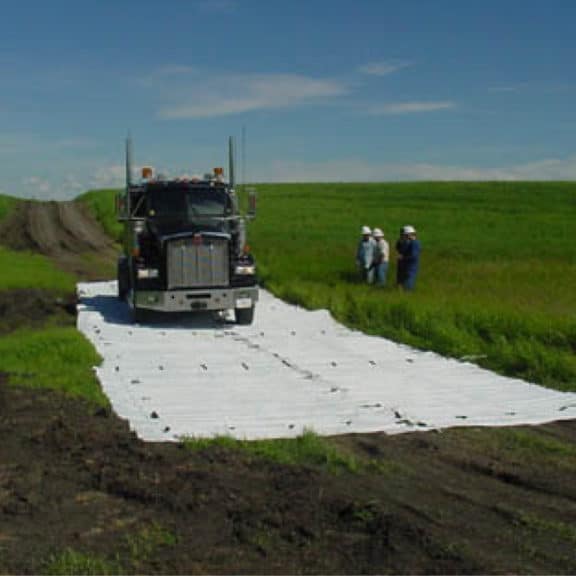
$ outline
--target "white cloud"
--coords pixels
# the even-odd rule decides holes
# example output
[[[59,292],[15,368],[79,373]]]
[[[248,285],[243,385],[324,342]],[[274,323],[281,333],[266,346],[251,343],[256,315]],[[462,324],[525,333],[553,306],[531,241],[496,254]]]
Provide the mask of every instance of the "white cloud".
[[[411,65],[411,62],[396,60],[391,60],[387,61],[381,61],[368,63],[359,67],[358,71],[366,75],[379,76],[384,76],[395,72]]]
[[[406,163],[402,164],[372,163],[356,158],[349,158],[315,163],[311,162],[279,160],[268,164],[266,168],[254,170],[253,180],[263,182],[369,182],[402,181],[512,181],[535,180],[576,180],[576,156],[562,159],[557,158],[545,159],[533,162],[505,167],[491,168],[423,163]]]
[[[50,194],[52,191],[52,187],[51,183],[47,180],[36,176],[30,176],[22,178],[22,184],[29,192],[34,197],[41,195]]]
[[[95,169],[86,181],[86,187],[91,189],[96,188],[114,188],[121,187],[125,184],[126,176],[126,169],[124,164],[115,164],[113,165],[101,166]]]
[[[527,163],[501,167],[481,167],[426,163],[422,162],[392,163],[369,162],[359,158],[344,158],[321,162],[309,162],[297,160],[282,160],[256,163],[251,172],[251,181],[258,182],[379,182],[412,181],[537,181],[557,180],[570,181],[576,180],[576,156],[564,158],[547,158]],[[67,172],[62,176],[52,175],[41,177],[35,175],[21,178],[13,191],[9,185],[3,192],[18,196],[45,200],[52,199],[71,199],[90,189],[121,188],[125,185],[125,166],[121,164],[102,165],[80,172]],[[135,175],[139,170],[140,166],[134,166]]]
[[[170,119],[193,118],[203,118],[236,114],[255,110],[288,108],[301,105],[322,99],[335,97],[346,93],[347,89],[345,85],[337,81],[313,78],[299,75],[279,74],[270,75],[235,75],[206,78],[201,85],[192,86],[188,88],[189,95],[182,102],[162,108],[159,113],[162,118]]]
[[[451,101],[408,101],[402,102],[386,103],[372,106],[368,108],[368,113],[371,115],[398,115],[418,113],[431,112],[450,109],[457,105]]]

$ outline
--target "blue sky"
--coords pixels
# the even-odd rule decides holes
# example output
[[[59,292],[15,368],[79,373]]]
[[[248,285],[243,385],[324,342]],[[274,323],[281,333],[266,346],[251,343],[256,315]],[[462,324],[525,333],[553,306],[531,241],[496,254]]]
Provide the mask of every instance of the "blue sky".
[[[133,135],[135,160],[171,174],[202,172],[225,163],[227,136],[247,142],[239,172],[248,181],[357,181],[521,179],[576,179],[576,72],[574,67],[576,4],[573,0],[348,0],[74,0],[3,1],[0,25],[0,192],[39,199],[72,197],[88,189],[123,185],[123,142],[128,131]]]

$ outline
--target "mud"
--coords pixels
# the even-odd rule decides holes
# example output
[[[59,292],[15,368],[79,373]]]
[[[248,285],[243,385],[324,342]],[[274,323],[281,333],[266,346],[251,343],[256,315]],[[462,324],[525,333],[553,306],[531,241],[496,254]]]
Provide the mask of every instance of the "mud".
[[[77,202],[44,202],[24,201],[19,203],[14,212],[0,224],[0,244],[14,250],[34,252],[47,256],[60,268],[77,276],[82,279],[93,280],[110,278],[114,271],[114,265],[118,250],[114,243],[106,234],[84,205]]]
[[[0,291],[0,336],[25,326],[30,327],[41,327],[49,321],[54,324],[61,325],[75,325],[77,299],[75,294],[60,295],[37,289],[15,289],[6,291]]]
[[[400,436],[370,435],[340,437],[334,442],[372,465],[363,471],[334,474],[319,468],[275,464],[220,447],[192,452],[177,444],[146,444],[136,439],[125,424],[108,411],[47,391],[33,391],[8,386],[1,376],[0,391],[0,571],[11,573],[43,573],[58,554],[69,548],[114,563],[120,573],[457,573],[573,573],[576,566],[573,526],[576,510],[576,486],[573,481],[574,467],[548,468],[528,462],[496,460],[478,449],[490,438],[490,430],[477,430],[470,436],[455,430],[443,433],[417,433]],[[543,438],[558,438],[576,447],[576,425],[572,421],[532,428]],[[134,543],[153,532],[171,535],[138,548]]]

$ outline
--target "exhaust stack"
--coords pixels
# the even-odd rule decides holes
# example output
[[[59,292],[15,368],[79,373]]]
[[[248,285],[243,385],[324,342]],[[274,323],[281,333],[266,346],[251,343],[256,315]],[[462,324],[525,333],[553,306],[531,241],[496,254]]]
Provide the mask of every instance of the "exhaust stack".
[[[129,188],[132,184],[132,141],[129,135],[126,140],[126,187]]]
[[[235,183],[234,160],[234,141],[232,135],[229,138],[229,180],[230,186],[233,190],[235,187]]]
[[[125,218],[129,218],[132,212],[131,199],[131,194],[130,189],[132,185],[132,141],[129,134],[126,140],[126,148],[125,152],[126,158],[126,187],[123,202],[120,203],[122,216]]]

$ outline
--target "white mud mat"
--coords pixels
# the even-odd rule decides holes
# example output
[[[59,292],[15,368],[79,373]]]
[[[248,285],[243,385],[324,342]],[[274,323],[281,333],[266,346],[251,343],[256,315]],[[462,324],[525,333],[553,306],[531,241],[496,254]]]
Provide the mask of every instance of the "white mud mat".
[[[469,363],[448,359],[348,329],[334,321],[327,311],[309,311],[287,304],[262,289],[253,326],[241,326],[203,314],[173,322],[158,320],[146,325],[131,325],[126,305],[116,299],[116,282],[79,284],[78,327],[95,346],[104,361],[95,371],[116,413],[127,420],[140,438],[149,441],[171,441],[186,437],[210,437],[222,434],[244,439],[295,437],[308,428],[321,435],[376,432],[395,433],[460,426],[491,426],[544,423],[548,421],[576,418],[576,394],[559,392],[512,378],[503,377]]]

